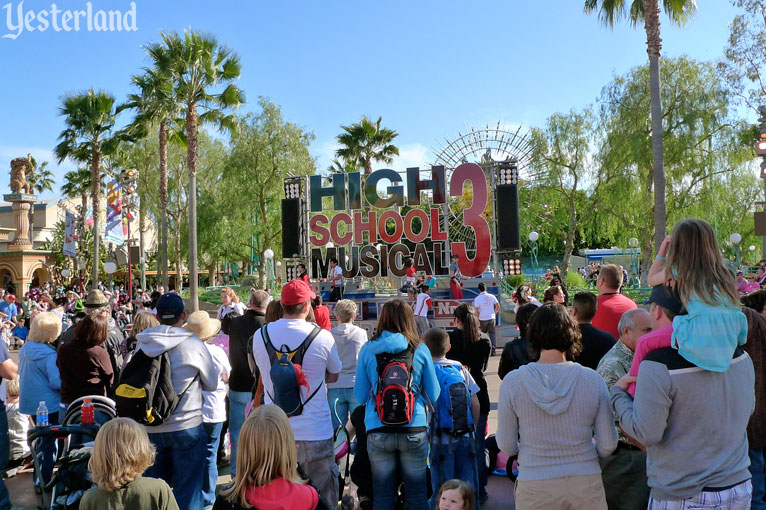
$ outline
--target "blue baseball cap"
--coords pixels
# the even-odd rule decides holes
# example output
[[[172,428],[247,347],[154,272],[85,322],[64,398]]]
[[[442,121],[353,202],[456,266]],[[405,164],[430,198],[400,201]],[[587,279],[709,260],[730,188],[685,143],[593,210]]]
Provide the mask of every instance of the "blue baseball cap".
[[[172,319],[179,318],[184,311],[185,306],[182,298],[176,293],[169,292],[160,297],[157,302],[156,307],[158,319]]]

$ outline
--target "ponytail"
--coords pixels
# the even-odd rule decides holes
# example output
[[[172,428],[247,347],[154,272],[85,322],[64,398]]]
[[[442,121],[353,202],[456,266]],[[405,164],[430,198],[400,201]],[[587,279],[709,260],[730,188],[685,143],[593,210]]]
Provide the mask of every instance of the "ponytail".
[[[453,312],[453,316],[463,324],[463,337],[467,343],[471,344],[478,341],[480,334],[480,330],[478,318],[474,307],[465,303],[461,303]]]

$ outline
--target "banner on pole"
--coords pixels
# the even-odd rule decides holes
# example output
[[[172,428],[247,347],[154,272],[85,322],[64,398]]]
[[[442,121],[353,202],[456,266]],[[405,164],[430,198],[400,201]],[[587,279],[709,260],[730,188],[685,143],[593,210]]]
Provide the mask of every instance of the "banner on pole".
[[[120,245],[124,245],[122,209],[122,189],[119,183],[114,179],[108,183],[107,200],[107,217],[105,227],[105,241],[114,243]]]
[[[63,250],[63,255],[72,257],[76,256],[75,229],[75,217],[73,213],[66,211],[65,220],[65,228]]]

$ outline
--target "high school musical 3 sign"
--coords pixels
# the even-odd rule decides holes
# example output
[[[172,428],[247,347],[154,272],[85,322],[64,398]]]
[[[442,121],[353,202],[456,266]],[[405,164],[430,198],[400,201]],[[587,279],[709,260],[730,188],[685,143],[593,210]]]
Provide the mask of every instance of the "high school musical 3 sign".
[[[487,179],[481,167],[473,163],[463,163],[455,169],[447,183],[445,167],[432,166],[429,178],[423,179],[419,168],[408,168],[404,177],[390,168],[373,171],[365,180],[359,172],[332,174],[329,184],[324,176],[311,176],[309,187],[309,240],[311,247],[311,268],[314,278],[326,278],[330,258],[335,256],[346,277],[405,276],[405,260],[413,258],[416,270],[429,275],[448,275],[447,248],[459,256],[459,268],[462,274],[470,277],[479,276],[487,267],[491,254],[490,226],[483,215],[488,203]],[[445,227],[449,222],[444,213],[448,197],[463,197],[469,183],[473,193],[470,206],[462,210],[462,224],[472,229],[475,235],[475,249],[469,249],[464,240],[450,242]],[[422,199],[425,192],[431,196],[427,207]],[[322,250],[331,242],[335,247]]]

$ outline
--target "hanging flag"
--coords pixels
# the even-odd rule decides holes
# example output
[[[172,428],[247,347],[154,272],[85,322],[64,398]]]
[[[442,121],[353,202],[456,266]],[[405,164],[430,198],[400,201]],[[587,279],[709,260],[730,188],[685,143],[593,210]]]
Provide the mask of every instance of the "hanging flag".
[[[124,245],[122,213],[122,190],[120,184],[114,179],[108,183],[107,198],[107,217],[105,227],[105,241],[109,242],[113,242],[118,245]]]
[[[66,210],[65,221],[64,241],[63,248],[63,255],[72,257],[76,256],[75,229],[75,215]]]

